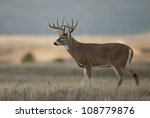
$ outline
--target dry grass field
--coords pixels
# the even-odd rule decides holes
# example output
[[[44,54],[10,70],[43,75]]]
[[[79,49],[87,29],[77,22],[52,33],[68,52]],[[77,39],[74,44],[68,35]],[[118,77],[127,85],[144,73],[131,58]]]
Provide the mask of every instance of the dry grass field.
[[[114,91],[118,81],[117,77],[111,68],[107,69],[95,68],[93,70],[92,87],[90,88],[87,80],[84,85],[82,80],[83,74],[83,70],[77,66],[74,62],[70,61],[70,56],[63,47],[54,47],[53,43],[57,37],[55,36],[0,36],[0,100],[150,100],[150,49],[149,45],[150,41],[150,37],[149,32],[148,34],[118,37],[92,36],[75,36],[79,42],[93,42],[97,43],[116,42],[124,43],[132,47],[135,53],[133,60],[134,64],[133,66],[139,77],[141,85],[140,88],[137,88],[133,79],[131,78],[125,73],[125,79],[121,87],[118,91]],[[22,59],[29,51],[34,57],[34,62],[30,63],[22,63]]]
[[[32,63],[15,65],[17,64],[0,64],[0,100],[30,100],[40,100],[38,101],[48,100],[103,100],[150,100],[150,75],[149,71],[150,69],[148,65],[144,65],[135,66],[135,70],[136,70],[139,76],[141,85],[139,89],[136,86],[134,80],[125,74],[125,79],[121,87],[118,91],[115,91],[115,88],[118,81],[117,77],[111,68],[109,69],[105,69],[97,68],[93,69],[92,87],[90,88],[88,85],[88,80],[84,85],[82,80],[83,74],[83,70],[76,66],[76,64],[71,62],[65,62],[61,63],[51,62],[52,63],[38,64]]]

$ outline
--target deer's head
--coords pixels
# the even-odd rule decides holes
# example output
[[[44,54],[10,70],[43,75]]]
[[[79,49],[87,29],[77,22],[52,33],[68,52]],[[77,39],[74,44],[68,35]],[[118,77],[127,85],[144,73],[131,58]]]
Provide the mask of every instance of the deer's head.
[[[72,18],[71,24],[70,26],[68,22],[67,21],[65,26],[64,24],[64,18],[63,20],[60,26],[60,23],[59,25],[58,18],[57,19],[57,23],[56,24],[54,23],[50,24],[49,22],[49,27],[55,29],[59,30],[59,37],[54,43],[54,45],[58,46],[59,45],[66,45],[69,40],[71,37],[71,33],[73,32],[76,27],[78,23],[78,20],[74,26],[74,22]],[[66,29],[68,29],[67,31],[66,33]]]

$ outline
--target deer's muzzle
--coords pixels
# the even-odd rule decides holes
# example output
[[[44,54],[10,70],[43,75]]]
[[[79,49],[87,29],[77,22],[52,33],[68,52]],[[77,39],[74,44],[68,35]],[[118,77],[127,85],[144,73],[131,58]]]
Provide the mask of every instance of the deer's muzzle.
[[[54,45],[56,46],[60,45],[56,42],[54,42]]]

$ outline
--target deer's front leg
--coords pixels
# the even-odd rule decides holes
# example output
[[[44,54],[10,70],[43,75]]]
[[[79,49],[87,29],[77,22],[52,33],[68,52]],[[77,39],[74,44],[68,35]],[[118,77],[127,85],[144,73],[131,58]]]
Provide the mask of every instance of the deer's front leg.
[[[91,72],[92,68],[91,67],[87,67],[85,68],[84,69],[84,74],[83,81],[85,84],[88,80],[88,82],[91,88]]]

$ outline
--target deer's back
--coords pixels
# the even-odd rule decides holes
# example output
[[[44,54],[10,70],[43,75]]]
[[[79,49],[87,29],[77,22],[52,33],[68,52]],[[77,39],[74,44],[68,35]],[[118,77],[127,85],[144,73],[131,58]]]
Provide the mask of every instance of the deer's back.
[[[79,52],[80,53],[76,54],[75,58],[76,62],[80,65],[85,66],[89,65],[90,66],[109,65],[117,63],[120,61],[123,67],[125,65],[128,57],[128,56],[129,49],[133,50],[127,46],[123,44],[117,43],[107,43],[105,44],[83,44],[78,47]]]

